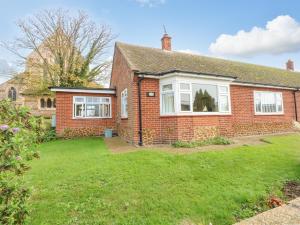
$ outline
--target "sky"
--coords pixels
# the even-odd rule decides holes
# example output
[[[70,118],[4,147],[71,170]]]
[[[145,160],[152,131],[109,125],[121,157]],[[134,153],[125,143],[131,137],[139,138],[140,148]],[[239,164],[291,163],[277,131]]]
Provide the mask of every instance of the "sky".
[[[285,63],[289,58],[295,62],[295,69],[300,71],[300,1],[284,0],[253,0],[249,1],[243,0],[193,0],[72,0],[0,0],[0,41],[9,42],[21,35],[16,23],[19,19],[23,19],[43,9],[60,8],[72,11],[83,10],[97,23],[109,25],[116,36],[115,40],[133,44],[161,48],[160,38],[163,34],[163,24],[167,31],[172,38],[172,50],[211,56],[276,67],[285,69]],[[0,83],[7,79],[5,72],[14,69],[17,57],[0,47]]]

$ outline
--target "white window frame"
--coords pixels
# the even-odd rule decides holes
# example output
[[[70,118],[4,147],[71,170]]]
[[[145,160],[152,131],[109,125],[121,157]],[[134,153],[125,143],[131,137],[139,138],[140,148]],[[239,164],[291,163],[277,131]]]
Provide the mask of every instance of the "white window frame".
[[[231,105],[230,86],[230,82],[221,80],[205,79],[197,78],[193,78],[169,77],[171,78],[161,79],[160,82],[160,114],[161,116],[184,115],[231,115]],[[227,96],[228,98],[228,111],[208,112],[193,112],[192,86],[192,84],[214,85],[217,86],[218,96],[218,107],[220,111],[220,96]],[[163,86],[167,84],[172,84],[173,88],[174,96],[174,102],[175,112],[173,113],[167,113],[167,114],[163,112],[162,99],[162,94],[166,92],[161,91]],[[190,111],[182,111],[181,108],[181,93],[189,93],[190,95]],[[181,90],[180,88],[180,83],[189,84],[190,90]],[[221,87],[226,87],[227,89],[227,93],[221,93],[220,90]]]
[[[73,96],[73,102],[72,118],[75,119],[101,119],[112,118],[112,106],[111,97],[107,97],[93,96]],[[110,115],[108,116],[89,117],[85,116],[86,114],[87,109],[86,105],[88,104],[86,100],[88,98],[86,97],[90,97],[99,98],[100,100],[99,105],[109,105],[109,109]],[[84,115],[80,116],[76,116],[75,113],[75,105],[79,105],[81,104],[83,108],[84,106]],[[82,98],[85,100],[81,103],[77,103],[75,102],[75,98]],[[110,101],[106,102],[102,101],[102,99],[107,99]]]
[[[176,91],[175,84],[174,82],[170,82],[166,81],[168,82],[162,82],[160,85],[160,114],[163,115],[175,115],[176,113],[176,96],[175,89]],[[163,110],[162,101],[163,103],[163,94],[173,94],[174,100],[174,112],[172,113],[164,113]],[[172,90],[163,91],[163,86],[171,84],[172,86]]]
[[[125,89],[121,92],[121,118],[128,118],[128,93],[127,88]],[[126,99],[126,103],[125,105],[125,101]]]
[[[253,102],[255,115],[283,115],[284,113],[284,103],[283,96],[282,92],[270,91],[254,91],[253,94]],[[267,93],[271,93],[275,95],[276,108],[276,112],[257,112],[256,107],[256,94],[258,94],[258,93],[262,94]],[[276,94],[280,94],[281,96],[281,100],[282,110],[281,112],[277,111],[278,109],[277,101],[276,98]]]
[[[179,85],[179,102],[180,106],[179,111],[184,113],[189,112],[193,112],[192,96],[192,84],[188,82],[180,82]],[[190,103],[190,110],[186,111],[182,110],[181,107],[181,94],[187,94],[189,95]],[[184,89],[181,89],[181,84],[185,84],[189,86],[189,89],[188,90]]]

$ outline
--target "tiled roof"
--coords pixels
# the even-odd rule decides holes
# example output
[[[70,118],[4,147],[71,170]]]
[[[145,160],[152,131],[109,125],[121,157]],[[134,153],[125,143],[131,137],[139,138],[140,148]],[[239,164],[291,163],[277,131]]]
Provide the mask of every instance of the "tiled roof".
[[[131,69],[141,73],[151,74],[159,76],[170,71],[181,71],[199,74],[209,74],[214,75],[235,77],[237,82],[268,85],[285,87],[300,88],[300,72],[294,72],[276,68],[233,61],[215,58],[172,51],[167,51],[159,49],[133,45],[117,42],[116,46],[124,56],[130,65]]]

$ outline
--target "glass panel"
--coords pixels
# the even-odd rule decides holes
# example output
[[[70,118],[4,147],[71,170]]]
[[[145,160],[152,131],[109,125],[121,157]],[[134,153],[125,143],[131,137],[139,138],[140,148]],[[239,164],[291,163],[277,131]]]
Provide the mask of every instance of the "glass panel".
[[[190,94],[185,93],[181,93],[180,95],[181,99],[181,111],[190,111],[191,107],[190,106]]]
[[[83,103],[85,98],[83,97],[75,97],[75,102],[78,103]]]
[[[169,113],[173,113],[175,112],[174,103],[174,95],[173,93],[170,93],[166,94],[162,94],[162,112],[165,114]]]
[[[108,104],[104,104],[104,117],[110,117],[110,106]]]
[[[223,112],[228,112],[229,110],[229,105],[228,96],[226,95],[221,95],[220,98],[220,111]]]
[[[282,94],[280,93],[276,93],[276,98],[277,110],[278,112],[282,112],[283,111],[282,98]]]
[[[108,103],[110,99],[108,98],[102,98],[101,102]]]
[[[127,100],[127,96],[123,96],[122,99],[122,105],[121,103],[122,109],[121,108],[122,111],[122,117],[127,117],[128,115],[128,107]]]
[[[275,112],[276,112],[276,101],[275,94],[273,93],[263,93],[261,96],[262,108],[262,112],[270,113]]]
[[[93,97],[86,97],[86,102],[88,103],[92,103],[93,101]]]
[[[75,104],[75,117],[83,117],[84,115],[84,106],[81,104]]]
[[[190,85],[187,83],[180,83],[180,89],[183,90],[190,90]]]
[[[193,104],[193,111],[196,112],[218,112],[218,97],[217,93],[218,93],[216,85],[198,84],[192,84]]]
[[[261,107],[261,97],[260,93],[255,93],[255,102],[256,112],[261,112],[262,108]]]
[[[228,93],[228,87],[224,86],[220,86],[219,89],[220,93],[226,93],[224,94]]]
[[[86,107],[86,116],[89,117],[99,117],[100,115],[99,109],[99,105],[97,104],[87,104]]]
[[[52,102],[50,98],[48,98],[47,101],[47,108],[51,108],[52,106]]]
[[[172,84],[166,84],[168,85],[163,85],[162,87],[162,91],[169,91],[174,90],[172,88]]]

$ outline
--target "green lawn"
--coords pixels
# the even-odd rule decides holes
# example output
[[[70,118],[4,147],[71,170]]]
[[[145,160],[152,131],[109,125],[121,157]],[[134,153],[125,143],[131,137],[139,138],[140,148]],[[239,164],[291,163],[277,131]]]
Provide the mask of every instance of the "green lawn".
[[[280,189],[286,180],[295,179],[300,180],[300,135],[295,135],[269,138],[272,143],[248,147],[247,146],[224,151],[197,153],[185,155],[179,155],[156,151],[143,151],[121,154],[111,154],[106,148],[102,139],[98,138],[93,138],[73,140],[61,140],[43,144],[40,148],[41,154],[41,159],[32,162],[32,169],[26,176],[26,180],[33,189],[33,195],[30,201],[32,210],[31,217],[28,221],[28,225],[55,224],[134,224],[138,225],[149,224],[157,225],[178,224],[184,220],[190,220],[198,223],[218,225],[234,223],[236,218],[251,216],[258,202],[267,197],[270,193],[281,194]]]

